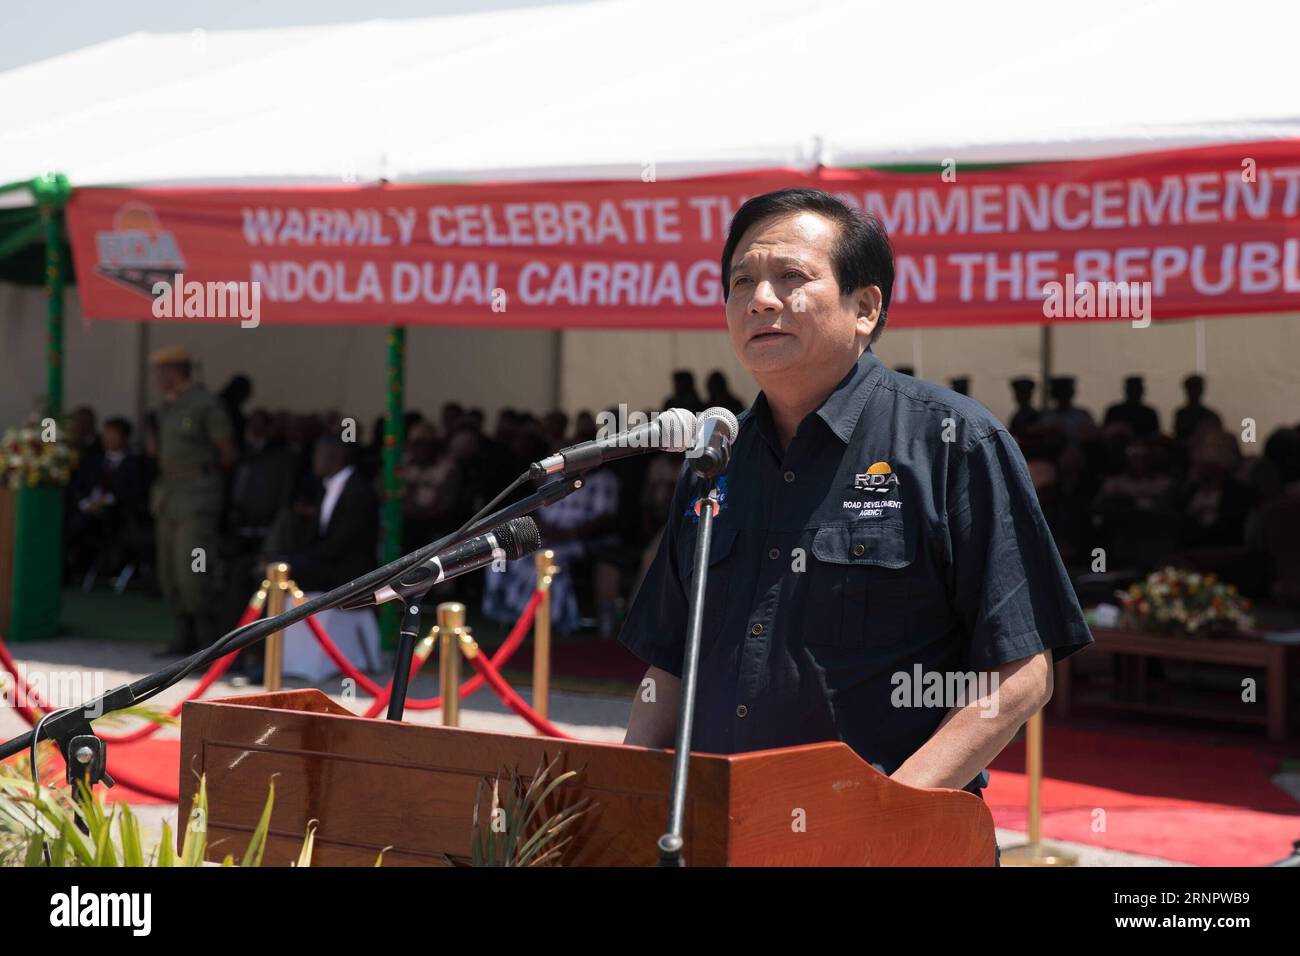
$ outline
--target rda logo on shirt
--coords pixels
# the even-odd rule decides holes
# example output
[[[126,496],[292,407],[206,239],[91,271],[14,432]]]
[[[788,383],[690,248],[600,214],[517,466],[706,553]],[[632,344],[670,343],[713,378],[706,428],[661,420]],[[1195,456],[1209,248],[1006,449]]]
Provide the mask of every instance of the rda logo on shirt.
[[[877,461],[868,467],[866,471],[854,476],[852,494],[843,501],[842,508],[859,518],[882,518],[892,509],[899,509],[903,506],[897,494],[901,484],[899,477],[886,461]]]
[[[161,227],[152,209],[143,203],[131,202],[120,208],[114,218],[114,229],[95,233],[98,262],[95,270],[105,278],[153,299],[153,286],[156,282],[171,279],[174,274],[184,270],[185,262],[174,234]]]
[[[886,495],[891,489],[896,488],[900,485],[899,476],[892,471],[891,465],[884,461],[877,461],[868,467],[865,472],[855,475],[854,482],[854,490],[861,491],[870,491]]]

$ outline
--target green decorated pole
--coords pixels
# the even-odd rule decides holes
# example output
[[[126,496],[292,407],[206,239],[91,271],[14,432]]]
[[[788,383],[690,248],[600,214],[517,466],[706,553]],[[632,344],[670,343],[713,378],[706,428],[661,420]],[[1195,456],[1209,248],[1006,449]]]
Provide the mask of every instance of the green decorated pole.
[[[52,173],[32,181],[30,188],[42,213],[44,228],[45,260],[45,285],[47,302],[46,399],[45,414],[58,418],[63,412],[63,357],[64,295],[66,265],[62,256],[64,208],[70,194],[68,179],[61,174]]]
[[[383,445],[384,528],[383,560],[386,564],[402,555],[402,488],[398,473],[404,443],[404,360],[405,330],[398,325],[389,328],[387,340],[385,435]],[[387,603],[380,607],[380,618],[383,637],[386,643],[391,642],[398,628],[397,604]]]

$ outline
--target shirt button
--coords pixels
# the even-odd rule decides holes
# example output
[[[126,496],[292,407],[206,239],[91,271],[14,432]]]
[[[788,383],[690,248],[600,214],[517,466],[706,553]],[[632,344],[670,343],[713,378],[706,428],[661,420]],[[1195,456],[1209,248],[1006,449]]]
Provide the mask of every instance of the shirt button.
[[[736,708],[736,713],[737,717],[742,718],[747,717],[748,710],[746,705],[742,704]]]
[[[784,473],[784,480],[788,483],[792,483],[795,479],[795,475],[793,471],[788,471]]]
[[[856,544],[853,549],[853,555],[860,557],[865,553],[865,548],[863,544]]]
[[[751,628],[751,633],[756,636],[761,635],[764,631],[764,626],[760,623],[755,623]]]
[[[774,547],[769,550],[768,555],[769,559],[776,560],[780,555],[780,550]]]

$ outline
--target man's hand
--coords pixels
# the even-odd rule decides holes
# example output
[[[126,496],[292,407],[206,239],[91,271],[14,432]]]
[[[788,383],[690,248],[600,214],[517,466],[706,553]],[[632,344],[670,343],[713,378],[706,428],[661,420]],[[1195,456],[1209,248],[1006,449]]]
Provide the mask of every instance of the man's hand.
[[[680,679],[670,673],[651,665],[635,695],[624,744],[661,749],[673,746],[677,727],[680,690]]]
[[[988,701],[970,701],[964,706],[951,709],[931,738],[890,776],[895,781],[919,788],[964,788],[999,754],[1018,732],[1020,727],[1050,699],[1053,686],[1052,652],[1048,650],[1031,657],[1008,663],[992,670],[999,676],[995,692],[996,716],[983,716],[992,712]]]

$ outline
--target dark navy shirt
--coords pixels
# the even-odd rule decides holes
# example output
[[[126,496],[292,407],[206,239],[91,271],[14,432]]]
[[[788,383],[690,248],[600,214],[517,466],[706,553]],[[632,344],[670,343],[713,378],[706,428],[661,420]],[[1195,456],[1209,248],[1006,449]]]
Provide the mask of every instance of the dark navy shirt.
[[[1023,457],[1008,431],[986,408],[955,392],[887,369],[868,348],[818,410],[804,418],[787,450],[782,451],[764,394],[741,417],[711,542],[692,750],[726,754],[840,739],[878,769],[890,775],[932,735],[951,706],[919,689],[958,674],[986,671],[1051,648],[1057,661],[1092,641],[1080,607],[1040,508]],[[644,661],[680,677],[698,520],[693,508],[704,483],[684,466],[657,554],[629,612],[620,640]],[[967,787],[977,793],[988,780],[984,772]]]

